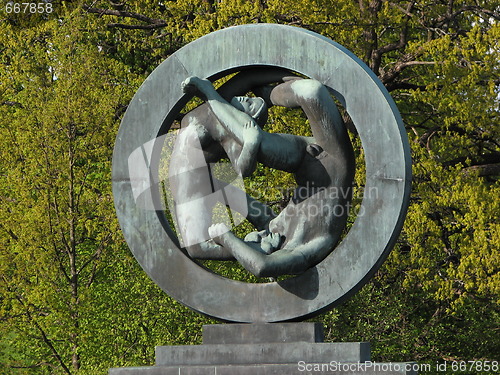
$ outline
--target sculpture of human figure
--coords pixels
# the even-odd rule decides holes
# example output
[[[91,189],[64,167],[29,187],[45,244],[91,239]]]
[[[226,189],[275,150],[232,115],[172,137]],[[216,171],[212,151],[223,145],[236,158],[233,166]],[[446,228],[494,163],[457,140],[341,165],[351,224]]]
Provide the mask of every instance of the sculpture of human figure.
[[[316,80],[290,78],[272,88],[268,100],[274,105],[302,108],[308,118],[314,137],[304,137],[287,134],[265,133],[250,114],[267,113],[264,99],[258,98],[240,98],[229,102],[222,98],[209,81],[190,76],[184,83],[185,92],[195,92],[204,99],[218,122],[217,126],[210,125],[205,127],[210,136],[220,144],[237,170],[243,175],[251,175],[258,161],[270,167],[294,173],[298,185],[293,198],[282,212],[275,218],[269,215],[263,215],[268,222],[265,229],[250,234],[243,240],[239,239],[223,224],[212,225],[208,230],[216,245],[204,254],[211,259],[210,252],[236,258],[249,272],[261,277],[301,273],[318,263],[330,253],[341,236],[347,218],[351,186],[354,173],[354,158],[351,144],[344,124],[333,100],[324,86]]]
[[[228,137],[224,137],[226,131],[206,103],[186,113],[181,122],[181,128],[175,140],[169,171],[169,181],[174,205],[172,207],[182,244],[190,257],[198,259],[234,260],[232,254],[222,247],[209,240],[208,229],[212,222],[212,212],[217,201],[213,200],[214,192],[225,191],[226,195],[232,197],[230,210],[242,213],[257,228],[261,230],[266,228],[270,220],[276,216],[271,208],[255,199],[236,187],[214,178],[208,166],[228,156],[233,160],[241,151],[241,146]],[[235,95],[248,92],[255,85],[261,85],[281,79],[288,72],[281,69],[273,68],[261,73],[255,79],[255,71],[251,69],[240,73],[233,77],[218,90],[224,97],[231,98]],[[262,127],[267,119],[267,109],[260,111],[258,106],[245,105],[249,99],[245,97],[235,97],[232,102],[239,106],[238,99],[243,103],[239,108],[247,110],[247,115],[252,116]],[[226,204],[222,199],[219,203]]]

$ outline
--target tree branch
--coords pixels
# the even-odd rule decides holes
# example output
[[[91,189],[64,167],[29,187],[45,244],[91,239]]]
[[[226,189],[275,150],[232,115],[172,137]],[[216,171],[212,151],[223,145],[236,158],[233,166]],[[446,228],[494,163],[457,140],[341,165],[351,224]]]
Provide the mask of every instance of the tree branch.
[[[375,48],[371,53],[370,60],[371,69],[378,75],[379,75],[380,66],[382,62],[382,58],[384,54],[392,51],[405,48],[408,42],[409,23],[412,16],[411,12],[415,4],[415,0],[409,2],[406,8],[397,7],[407,16],[399,34],[399,41],[385,45],[379,48]]]
[[[17,235],[10,229],[6,228],[3,224],[0,223],[0,228],[4,229],[10,236],[13,240],[17,240],[19,239]]]
[[[83,6],[84,10],[90,13],[98,14],[100,16],[107,15],[135,19],[147,23],[147,25],[129,25],[118,23],[112,23],[107,26],[110,27],[118,27],[126,29],[153,29],[162,28],[167,26],[167,24],[164,20],[160,19],[151,18],[134,12],[130,12],[116,9],[108,9],[94,8],[87,6]]]
[[[29,312],[29,307],[25,304],[21,296],[17,293],[11,290],[9,286],[9,291],[14,293],[16,299],[21,305],[24,309],[29,320],[41,334],[43,342],[47,345],[61,366],[68,375],[71,375],[71,372],[64,362],[61,356],[57,350],[52,343],[52,340],[50,340],[44,330],[33,317],[30,311]],[[8,286],[8,282],[4,276],[3,279]]]
[[[463,169],[463,172],[468,175],[473,175],[471,174],[477,175],[480,177],[493,176],[500,175],[500,163],[495,163],[497,164],[492,164],[476,165],[468,167]]]
[[[427,90],[427,86],[423,85],[412,84],[407,82],[389,82],[385,84],[386,89],[390,92],[397,90],[416,90],[425,91]]]
[[[423,53],[423,49],[420,49],[415,52],[404,55],[396,62],[394,66],[387,71],[382,73],[379,77],[384,84],[387,84],[394,81],[397,76],[405,69],[410,66],[423,65],[433,65],[437,63],[434,61],[422,61],[414,60],[418,57]]]
[[[108,233],[102,240],[92,256],[89,257],[83,264],[77,272],[79,276],[85,268],[93,261],[99,259],[105,246],[105,244],[111,237],[111,233]]]
[[[10,101],[5,101],[0,104],[4,105],[11,106],[15,107],[24,108],[22,104],[18,102]]]
[[[107,27],[112,28],[133,29],[138,29],[149,30],[163,28],[167,26],[166,24],[159,24],[139,25],[130,25],[118,23],[111,23],[107,25]]]
[[[500,21],[500,13],[497,11],[484,8],[477,5],[471,5],[463,6],[453,12],[453,4],[451,3],[448,8],[447,13],[435,19],[432,23],[432,28],[440,28],[448,24],[462,14],[466,12],[471,12],[477,14],[482,14]]]
[[[492,153],[481,155],[478,157],[472,159],[471,162],[472,166],[482,165],[489,164],[496,164],[500,163],[500,152],[492,152]],[[464,164],[471,156],[463,156],[447,161],[442,164],[447,167],[456,165],[460,163]]]

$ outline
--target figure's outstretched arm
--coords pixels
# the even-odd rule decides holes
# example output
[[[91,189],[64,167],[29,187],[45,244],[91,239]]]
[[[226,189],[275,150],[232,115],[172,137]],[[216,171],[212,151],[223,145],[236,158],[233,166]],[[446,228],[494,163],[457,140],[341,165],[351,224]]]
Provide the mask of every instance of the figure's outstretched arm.
[[[224,147],[224,138],[230,137],[234,141],[242,146],[241,152],[233,162],[236,169],[245,177],[249,176],[255,169],[257,161],[257,152],[259,148],[262,136],[262,131],[253,118],[246,113],[239,110],[221,96],[215,89],[210,81],[201,79],[197,77],[190,77],[183,82],[183,90],[186,92],[194,92],[199,94],[207,103],[215,116],[227,132],[227,137],[222,137]],[[231,151],[227,154],[231,156]]]
[[[184,92],[199,95],[202,99],[206,101],[214,114],[221,123],[237,142],[242,145],[244,143],[243,126],[246,123],[253,120],[248,114],[237,109],[221,96],[215,89],[210,81],[196,77],[188,77],[183,83],[183,88]]]
[[[242,266],[248,271],[258,277],[276,277],[282,275],[286,275],[299,274],[314,266],[324,259],[332,249],[333,245],[329,237],[320,236],[305,244],[300,245],[293,249],[282,249],[268,255],[256,250],[255,248],[234,235],[224,224],[214,224],[209,229],[209,235],[213,238],[214,242],[229,250]]]

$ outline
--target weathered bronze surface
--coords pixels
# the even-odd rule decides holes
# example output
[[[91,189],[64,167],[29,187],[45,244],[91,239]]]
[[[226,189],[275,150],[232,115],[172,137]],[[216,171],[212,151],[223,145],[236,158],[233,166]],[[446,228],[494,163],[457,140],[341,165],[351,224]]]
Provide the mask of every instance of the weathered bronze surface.
[[[276,277],[281,275],[300,274],[322,261],[335,247],[344,229],[348,214],[355,168],[353,149],[341,116],[327,89],[320,81],[285,75],[275,86],[252,87],[253,91],[269,94],[265,98],[241,96],[228,101],[217,92],[210,81],[190,76],[183,84],[184,92],[193,92],[205,100],[205,104],[188,113],[174,144],[168,184],[172,186],[175,218],[189,256],[198,259],[237,260],[249,271],[259,277]],[[266,166],[294,174],[297,186],[287,206],[276,216],[269,207],[219,181],[211,172],[211,164],[227,156],[238,175],[246,177],[253,173],[258,162]],[[302,109],[307,116],[314,137],[269,133],[263,130],[267,116],[267,103],[274,105]],[[213,222],[213,210],[219,202],[247,216],[257,229],[241,240],[230,231],[229,223]],[[242,72],[237,78],[245,74],[250,82],[258,82],[259,70]]]
[[[166,60],[148,77],[131,102],[120,127],[113,158],[113,189],[117,213],[126,241],[140,264],[152,279],[167,293],[184,304],[200,312],[226,321],[247,322],[272,322],[303,319],[327,310],[358,290],[380,266],[392,248],[403,225],[410,193],[411,165],[408,141],[401,119],[393,100],[375,75],[354,55],[336,43],[317,34],[298,28],[279,25],[255,24],[234,27],[212,33],[182,48]],[[338,236],[333,227],[316,231],[319,237],[326,232],[330,236],[328,246],[318,245],[320,255],[304,268],[289,268],[298,263],[294,261],[267,272],[254,271],[262,275],[301,273],[285,281],[256,284],[244,283],[224,278],[196,264],[189,255],[197,257],[203,249],[180,248],[179,240],[169,227],[163,210],[153,210],[161,206],[158,184],[158,164],[165,135],[179,112],[193,95],[188,88],[195,86],[190,77],[213,80],[238,71],[244,72],[248,69],[289,73],[295,72],[311,79],[288,84],[315,86],[317,92],[327,89],[332,92],[351,117],[361,140],[366,160],[366,174],[365,195],[353,226],[335,249],[331,251]],[[232,161],[243,175],[248,174],[257,162],[262,162],[262,138],[268,136],[256,131],[259,146],[251,145],[249,154],[237,163],[244,148],[241,144]],[[335,153],[335,140],[322,140],[313,127],[314,140],[303,148],[310,156],[322,152]],[[219,225],[210,230],[216,244],[226,248],[225,255],[238,257],[234,244],[224,243],[231,234]],[[347,181],[352,177],[352,159],[346,152],[341,159]],[[309,170],[298,168],[298,185],[313,181],[322,187],[331,185],[310,176],[300,177],[301,172]],[[272,214],[268,210],[261,223],[257,214],[256,225],[268,230]],[[277,254],[288,245],[284,243],[273,244],[270,237],[270,253]],[[334,186],[349,186],[345,180]],[[267,83],[280,81],[270,77]],[[251,262],[246,267],[254,272]],[[238,90],[234,87],[230,90],[236,95]],[[350,147],[343,141],[344,151]]]

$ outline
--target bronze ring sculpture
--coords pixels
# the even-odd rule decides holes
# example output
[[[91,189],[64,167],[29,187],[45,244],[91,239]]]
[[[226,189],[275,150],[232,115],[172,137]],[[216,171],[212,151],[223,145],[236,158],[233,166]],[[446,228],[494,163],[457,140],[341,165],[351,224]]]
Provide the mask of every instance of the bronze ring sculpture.
[[[396,106],[386,89],[369,68],[345,48],[318,34],[290,26],[261,24],[234,27],[214,32],[183,47],[162,63],[146,80],[134,97],[124,117],[117,137],[113,158],[113,190],[117,213],[125,238],[135,257],[150,277],[174,299],[202,313],[225,321],[244,322],[270,322],[300,320],[314,316],[338,304],[363,286],[381,265],[394,245],[402,227],[409,201],[411,173],[410,153],[406,133]],[[349,113],[357,129],[366,157],[366,191],[377,191],[377,197],[365,196],[362,202],[363,215],[359,215],[345,238],[322,262],[302,274],[282,281],[259,284],[250,284],[224,278],[201,267],[189,258],[179,247],[179,243],[162,213],[139,208],[133,187],[150,185],[157,171],[158,155],[162,145],[160,136],[166,132],[177,115],[190,98],[181,91],[181,84],[187,77],[194,76],[215,79],[248,67],[279,67],[316,79],[329,88]],[[131,170],[128,157],[137,149],[143,150],[145,157]],[[132,177],[130,170],[138,171]]]

